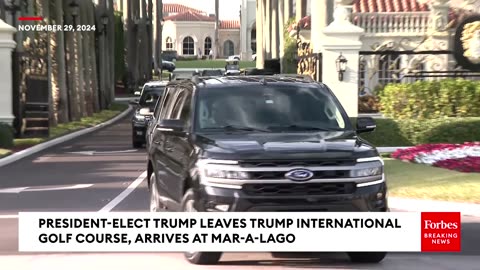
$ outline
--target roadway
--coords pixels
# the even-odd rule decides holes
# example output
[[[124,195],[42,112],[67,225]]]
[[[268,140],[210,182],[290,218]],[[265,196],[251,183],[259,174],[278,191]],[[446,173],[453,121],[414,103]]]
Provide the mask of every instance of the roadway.
[[[148,211],[148,192],[145,180],[140,176],[146,170],[145,149],[136,150],[131,148],[129,116],[120,121],[103,129],[49,149],[0,168],[0,268],[5,269],[71,269],[98,269],[107,267],[111,269],[146,269],[151,267],[165,269],[320,269],[408,269],[443,270],[449,269],[476,270],[480,269],[480,218],[463,217],[462,252],[457,254],[416,254],[402,253],[390,254],[381,265],[354,265],[349,263],[346,256],[342,254],[318,254],[314,257],[275,259],[267,253],[225,253],[219,266],[196,266],[188,264],[183,258],[182,254],[174,253],[166,253],[78,254],[69,253],[41,254],[22,254],[18,252],[17,213],[24,211]],[[132,192],[124,196],[127,189]]]

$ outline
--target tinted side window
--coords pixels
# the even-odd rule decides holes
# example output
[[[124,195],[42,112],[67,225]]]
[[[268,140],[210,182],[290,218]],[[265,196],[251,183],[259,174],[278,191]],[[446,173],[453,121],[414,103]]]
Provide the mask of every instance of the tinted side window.
[[[170,117],[170,119],[180,119],[181,113],[182,112],[186,96],[187,96],[187,91],[183,88],[181,88],[177,97],[174,102],[175,104],[173,108],[172,113]]]
[[[191,122],[191,104],[192,92],[187,89],[182,89],[179,94],[176,103],[176,105],[173,111],[171,118],[174,119],[180,119],[184,121],[187,127],[188,126],[189,126]]]
[[[160,114],[159,117],[156,118],[160,120],[163,119],[168,118],[169,112],[171,109],[172,105],[172,100],[174,97],[176,91],[176,87],[174,86],[172,86],[168,88],[168,92],[165,95],[165,97],[161,106],[161,108],[159,114]]]

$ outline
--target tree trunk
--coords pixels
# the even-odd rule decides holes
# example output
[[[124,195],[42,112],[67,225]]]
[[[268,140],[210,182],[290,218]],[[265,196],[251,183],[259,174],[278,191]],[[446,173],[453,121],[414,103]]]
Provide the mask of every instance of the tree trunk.
[[[78,95],[78,83],[76,73],[76,61],[74,32],[65,32],[66,47],[67,61],[67,75],[68,85],[69,101],[69,105],[71,113],[71,120],[75,121],[80,119],[80,105]],[[66,20],[66,24],[73,25],[73,19],[69,10],[68,6],[63,6]]]
[[[148,29],[147,35],[148,33],[148,51],[149,63],[151,63],[151,61],[154,61],[153,56],[153,0],[148,0],[148,18],[149,22]],[[149,80],[153,79],[152,78],[152,65],[149,65]],[[153,65],[154,69],[157,65]]]
[[[163,28],[162,24],[163,18],[163,2],[162,0],[158,0],[156,3],[156,39],[155,54],[156,58],[155,64],[158,65],[160,73],[159,75],[161,79],[163,75],[162,63],[163,39],[162,33]]]
[[[278,3],[278,27],[279,47],[280,68],[281,73],[283,73],[283,62],[285,46],[284,34],[285,16],[285,4],[286,4],[284,0],[279,0]]]
[[[107,11],[109,18],[109,30],[107,35],[108,41],[108,54],[109,58],[107,63],[108,67],[108,74],[109,92],[109,96],[110,104],[115,101],[115,90],[116,86],[115,79],[115,28],[116,30],[115,23],[115,19],[114,0],[108,0],[108,4]]]
[[[55,71],[57,80],[57,91],[59,95],[58,102],[58,110],[57,108],[58,122],[61,123],[65,123],[70,121],[69,112],[69,103],[67,82],[65,44],[65,37],[63,31],[55,31],[56,44],[54,62],[56,63],[55,67]],[[64,23],[63,0],[55,0],[55,20],[57,25],[63,25]]]
[[[93,109],[92,90],[93,92],[92,83],[91,72],[90,59],[93,49],[90,48],[89,41],[90,31],[83,31],[79,33],[81,37],[79,45],[81,46],[80,55],[81,65],[83,68],[83,82],[84,88],[83,88],[85,108],[84,115],[89,116],[93,115]],[[89,27],[88,8],[88,1],[79,1],[80,17],[80,23],[85,27]]]
[[[84,55],[86,55],[84,48],[84,36],[83,31],[75,31],[75,46],[76,64],[77,74],[78,86],[77,90],[79,94],[79,106],[81,118],[87,116],[86,96],[87,88],[85,74]],[[85,25],[84,15],[82,11],[82,5],[84,5],[80,3],[85,1],[80,1],[79,6],[79,15],[76,19],[76,24],[75,22],[74,27]]]
[[[98,67],[97,68],[96,43],[95,38],[96,32],[92,31],[87,33],[88,38],[88,48],[90,52],[88,63],[90,69],[91,99],[92,107],[94,112],[100,112],[99,96],[98,79],[97,73]],[[94,24],[98,31],[98,25],[95,25],[95,8],[93,2],[89,1],[85,1],[86,3],[86,9],[88,25],[93,26]]]

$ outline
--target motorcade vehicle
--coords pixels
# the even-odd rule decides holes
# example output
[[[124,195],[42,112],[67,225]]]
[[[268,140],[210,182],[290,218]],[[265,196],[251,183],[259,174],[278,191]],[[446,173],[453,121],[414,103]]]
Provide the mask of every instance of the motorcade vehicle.
[[[152,115],[156,104],[159,98],[161,98],[164,92],[167,81],[152,81],[145,83],[142,89],[139,94],[139,98],[134,100],[130,103],[135,106],[134,114],[131,121],[132,133],[132,147],[137,148],[141,148],[145,143],[146,138],[145,135],[148,122]]]
[[[211,212],[298,212],[388,212],[387,187],[383,161],[375,147],[358,135],[362,133],[374,131],[377,125],[371,117],[358,117],[354,125],[328,85],[298,76],[254,75],[199,77],[171,82],[166,87],[165,93],[156,108],[148,130],[147,165],[147,177],[150,196],[150,211]],[[217,264],[222,256],[222,252],[208,252],[194,251],[185,253],[185,257],[191,264]],[[353,252],[345,251],[353,262],[378,263],[385,258],[387,252]]]
[[[241,73],[239,64],[239,60],[235,59],[231,60],[232,59],[227,59],[226,62],[224,75],[227,76],[234,75],[238,75]]]

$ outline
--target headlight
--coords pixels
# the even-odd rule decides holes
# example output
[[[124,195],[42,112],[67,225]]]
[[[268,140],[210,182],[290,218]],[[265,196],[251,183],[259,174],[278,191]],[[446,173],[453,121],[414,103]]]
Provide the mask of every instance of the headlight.
[[[352,170],[350,174],[352,178],[353,177],[366,177],[380,175],[383,173],[383,166],[380,165],[380,166],[373,167],[360,169],[354,170]]]
[[[211,168],[207,168],[204,170],[206,178],[207,177],[214,178],[234,179],[248,179],[250,175],[246,172],[238,171],[232,171],[217,169]]]
[[[145,120],[145,116],[144,115],[136,114],[134,118],[136,121],[144,121]]]

